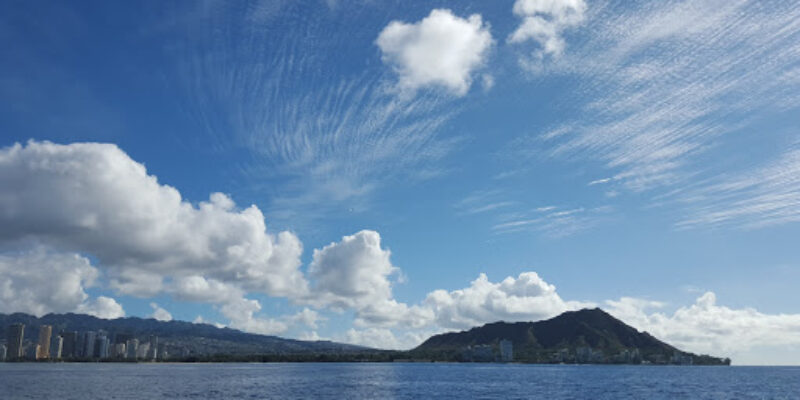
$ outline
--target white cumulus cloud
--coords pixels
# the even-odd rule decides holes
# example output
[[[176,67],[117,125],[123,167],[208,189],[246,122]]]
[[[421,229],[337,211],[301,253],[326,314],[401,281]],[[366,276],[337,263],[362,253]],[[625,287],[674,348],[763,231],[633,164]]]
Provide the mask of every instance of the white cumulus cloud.
[[[356,310],[358,323],[362,325],[391,325],[402,322],[417,326],[425,325],[431,317],[427,310],[417,306],[410,307],[393,299],[391,276],[399,273],[399,269],[391,264],[390,258],[391,252],[381,247],[381,239],[378,232],[365,230],[352,235],[343,237],[341,241],[330,244],[321,249],[315,249],[309,269],[309,278],[314,281],[313,296],[309,301],[314,304],[341,310],[349,308]]]
[[[517,278],[509,277],[498,283],[493,283],[483,273],[466,288],[452,291],[438,290],[429,293],[424,303],[434,311],[436,323],[443,328],[464,329],[500,320],[509,321],[535,321],[555,316],[565,311],[590,306],[591,304],[564,300],[557,294],[555,286],[544,281],[534,272],[523,272]]]
[[[541,56],[548,54],[558,57],[564,51],[565,44],[562,34],[563,30],[579,25],[584,20],[584,16],[587,6],[584,0],[517,0],[513,7],[514,14],[523,19],[520,25],[507,39],[513,43],[517,43],[532,40],[537,41],[542,48],[534,54]]]
[[[373,327],[365,329],[349,329],[340,340],[349,343],[373,348],[388,349],[409,349],[421,343],[416,336],[410,333],[398,335],[390,329]]]
[[[736,363],[763,362],[763,357],[757,352],[778,348],[783,349],[786,354],[793,347],[795,358],[800,352],[800,314],[766,314],[751,308],[734,309],[717,304],[716,295],[712,292],[707,292],[697,298],[694,304],[681,307],[671,314],[658,311],[665,304],[634,298],[625,298],[615,301],[607,301],[608,312],[640,330],[646,330],[658,338],[683,349],[694,352],[731,357]],[[779,362],[781,357],[773,357]]]
[[[299,324],[312,329],[318,329],[318,322],[326,319],[316,311],[308,308],[305,308],[288,318],[291,323],[295,324]]]
[[[176,278],[168,290],[177,299],[185,301],[222,304],[238,300],[245,295],[244,291],[237,286],[214,279],[208,278],[198,275]]]
[[[407,23],[399,21],[392,21],[384,28],[375,42],[382,51],[384,62],[392,66],[399,76],[399,85],[402,89],[413,90],[427,86],[443,86],[458,95],[464,95],[470,88],[473,78],[473,72],[483,65],[493,41],[488,25],[484,24],[479,14],[474,14],[465,19],[457,16],[447,9],[434,9],[428,16],[416,23]]]
[[[88,254],[96,258],[112,288],[119,293],[145,297],[166,293],[183,299],[221,304],[232,325],[267,332],[281,331],[281,326],[252,315],[261,308],[257,301],[243,298],[246,291],[293,298],[307,295],[307,282],[299,269],[302,244],[291,232],[268,234],[263,215],[255,205],[239,210],[231,198],[221,193],[211,193],[209,200],[195,205],[183,199],[175,188],[162,184],[115,145],[94,143],[59,144],[31,141],[24,145],[16,144],[0,151],[0,244],[19,246],[22,239],[33,242],[45,249]],[[123,312],[100,300],[85,304],[86,296],[82,288],[93,283],[99,271],[79,256],[76,260],[41,261],[42,268],[49,268],[48,272],[35,272],[13,267],[1,274],[6,288],[2,291],[12,300],[3,303],[8,307],[40,314],[48,311],[73,310],[80,305],[88,312],[105,315],[119,315]],[[36,283],[36,279],[54,274],[64,279]],[[49,257],[47,251],[32,257]]]
[[[177,279],[165,290],[175,298],[184,301],[218,304],[221,313],[230,320],[230,327],[253,333],[268,334],[284,333],[288,328],[288,324],[278,319],[258,317],[257,313],[262,309],[261,303],[257,300],[246,298],[247,293],[237,283],[229,283],[197,275]]]
[[[100,274],[87,258],[77,254],[54,252],[38,246],[24,251],[0,254],[0,312],[24,312],[40,316],[48,313],[81,312],[104,318],[115,318],[124,316],[123,308],[113,299],[102,296],[94,300],[85,292],[85,288],[94,286]]]
[[[390,251],[381,248],[381,239],[378,232],[365,230],[352,235],[344,236],[340,242],[332,243],[320,249],[315,249],[309,269],[309,277],[315,281],[314,291],[316,297],[323,299],[326,303],[338,308],[363,307],[382,299],[391,298],[391,282],[387,278],[398,270],[390,262]]]
[[[98,318],[109,319],[114,319],[124,317],[125,313],[122,305],[112,298],[104,296],[98,296],[97,298],[89,302],[81,304],[77,309],[77,313],[83,313],[94,316]]]
[[[263,215],[255,205],[239,211],[231,199],[220,193],[211,194],[209,201],[194,205],[183,199],[177,189],[160,183],[139,164],[113,144],[77,143],[66,145],[31,141],[25,147],[19,144],[0,150],[0,184],[4,189],[0,196],[0,240],[14,240],[21,237],[33,238],[47,244],[94,255],[108,271],[114,286],[122,293],[147,296],[160,290],[162,279],[201,274],[223,280],[236,281],[248,289],[274,295],[291,295],[304,291],[306,282],[298,268],[302,246],[295,235],[285,231],[275,235],[267,233]]]
[[[165,309],[161,307],[155,302],[151,302],[149,306],[153,309],[153,313],[149,316],[159,321],[172,321],[172,314]]]
[[[285,322],[271,318],[263,318],[256,315],[262,308],[261,304],[258,300],[242,298],[226,303],[220,307],[221,313],[230,319],[230,327],[236,329],[248,332],[269,335],[283,333],[289,328]]]

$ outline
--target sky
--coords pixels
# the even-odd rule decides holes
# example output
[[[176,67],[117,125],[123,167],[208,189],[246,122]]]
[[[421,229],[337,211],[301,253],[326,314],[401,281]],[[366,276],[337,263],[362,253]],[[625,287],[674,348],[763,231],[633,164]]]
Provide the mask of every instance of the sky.
[[[431,335],[498,321],[536,321],[584,307],[600,307],[631,325],[685,350],[733,358],[734,364],[798,364],[800,352],[800,7],[796,1],[691,0],[643,1],[542,0],[475,1],[269,1],[3,2],[0,6],[0,244],[0,312],[82,312],[105,318],[132,316],[191,321],[292,338],[339,341],[383,348],[410,349]]]

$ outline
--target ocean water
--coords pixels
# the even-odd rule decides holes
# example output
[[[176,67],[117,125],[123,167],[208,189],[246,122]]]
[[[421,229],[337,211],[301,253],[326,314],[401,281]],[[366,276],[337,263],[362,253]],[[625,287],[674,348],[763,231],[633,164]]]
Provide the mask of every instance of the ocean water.
[[[319,364],[310,363],[248,364],[129,364],[90,363],[84,364],[0,364],[0,400],[29,399],[308,399],[524,399],[531,398],[554,399],[800,399],[800,367],[575,366],[569,365],[363,363]]]

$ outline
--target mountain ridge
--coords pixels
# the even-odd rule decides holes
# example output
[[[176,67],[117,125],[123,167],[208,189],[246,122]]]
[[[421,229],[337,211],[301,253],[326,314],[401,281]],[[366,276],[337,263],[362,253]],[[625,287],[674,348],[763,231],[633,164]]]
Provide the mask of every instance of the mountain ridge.
[[[390,361],[413,360],[461,362],[488,362],[499,361],[529,363],[593,363],[730,365],[730,359],[695,354],[683,351],[658,339],[646,332],[641,332],[600,309],[596,308],[565,312],[551,319],[533,322],[495,322],[463,331],[445,333],[432,336],[415,348],[407,351],[390,351],[328,341],[307,341],[248,333],[226,327],[222,328],[207,324],[182,321],[158,321],[151,318],[129,317],[108,320],[82,314],[49,314],[39,317],[22,313],[0,314],[0,341],[5,340],[7,327],[14,322],[26,324],[25,338],[28,345],[34,344],[40,325],[52,325],[54,334],[69,331],[105,331],[111,339],[116,333],[142,339],[155,334],[175,361]],[[513,354],[504,358],[510,350]]]
[[[414,358],[426,358],[443,361],[466,361],[499,357],[500,340],[509,340],[513,346],[513,361],[537,363],[563,363],[689,364],[720,365],[730,364],[730,360],[721,358],[695,354],[681,350],[656,338],[647,332],[641,332],[598,308],[565,312],[551,319],[533,322],[506,322],[500,321],[458,332],[449,332],[433,336],[409,352]]]
[[[225,327],[221,328],[209,324],[180,321],[158,321],[152,318],[126,317],[114,319],[103,319],[88,315],[71,313],[61,314],[52,313],[39,317],[23,313],[0,314],[0,340],[6,338],[7,327],[13,323],[25,324],[25,339],[29,341],[35,340],[41,325],[52,325],[54,334],[66,331],[105,331],[112,335],[120,333],[137,337],[156,335],[166,344],[173,354],[205,357],[222,354],[229,355],[278,354],[303,354],[326,353],[337,354],[376,351],[367,347],[326,341],[307,341],[283,338],[277,336],[249,333]]]

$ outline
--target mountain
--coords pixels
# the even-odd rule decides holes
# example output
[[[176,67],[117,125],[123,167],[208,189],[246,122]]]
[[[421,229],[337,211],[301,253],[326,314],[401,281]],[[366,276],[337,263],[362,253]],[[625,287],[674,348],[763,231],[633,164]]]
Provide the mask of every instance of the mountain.
[[[110,339],[123,335],[139,339],[143,344],[151,334],[159,337],[159,344],[171,355],[170,360],[199,361],[379,361],[406,360],[461,361],[498,361],[504,355],[514,355],[504,360],[531,363],[626,363],[728,365],[730,360],[685,352],[657,339],[646,332],[640,332],[600,309],[586,309],[564,313],[546,321],[509,323],[503,322],[492,323],[461,332],[453,332],[433,336],[416,348],[406,352],[379,350],[327,341],[305,341],[247,333],[232,329],[179,321],[165,322],[134,317],[109,320],[78,314],[49,314],[39,318],[26,314],[0,314],[0,343],[6,338],[8,326],[13,323],[25,323],[25,339],[28,347],[36,340],[40,325],[52,325],[54,334],[72,331],[105,331]]]
[[[105,331],[111,339],[117,334],[131,335],[143,342],[151,335],[155,335],[168,352],[178,358],[196,357],[205,358],[213,356],[238,357],[250,357],[254,355],[283,355],[306,356],[323,354],[334,355],[365,353],[374,353],[375,350],[363,347],[326,341],[305,341],[281,338],[274,336],[251,334],[228,328],[219,328],[206,324],[199,324],[181,321],[161,321],[133,317],[108,320],[80,314],[48,314],[40,318],[22,313],[0,314],[0,341],[5,340],[7,327],[13,323],[23,323],[25,327],[25,340],[36,341],[40,325],[53,325],[53,334],[70,331]]]
[[[453,332],[433,336],[408,353],[414,358],[448,361],[487,361],[500,358],[500,341],[511,341],[514,361],[541,363],[610,363],[695,364],[714,365],[729,364],[730,360],[685,352],[659,340],[646,332],[641,332],[617,319],[599,308],[566,312],[552,319],[536,322],[519,322],[515,323],[497,322],[461,332]]]

